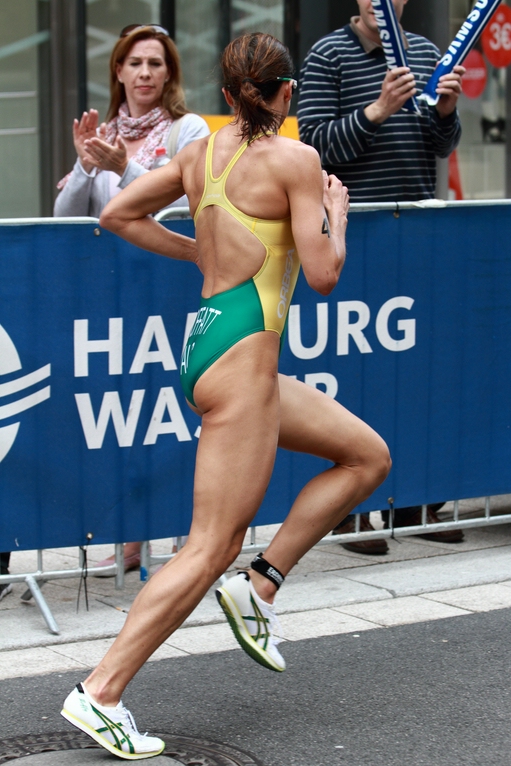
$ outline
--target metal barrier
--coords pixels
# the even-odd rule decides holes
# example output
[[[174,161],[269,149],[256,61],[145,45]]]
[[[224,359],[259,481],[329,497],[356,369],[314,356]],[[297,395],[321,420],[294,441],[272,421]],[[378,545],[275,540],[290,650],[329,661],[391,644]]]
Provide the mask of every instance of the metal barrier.
[[[454,501],[454,511],[452,520],[431,524],[427,524],[427,504],[422,504],[422,514],[421,525],[401,527],[394,527],[391,514],[389,529],[376,529],[372,531],[360,532],[360,514],[355,514],[355,531],[351,533],[345,533],[334,537],[330,534],[321,539],[315,546],[329,545],[370,540],[392,539],[456,529],[470,529],[507,524],[511,523],[511,514],[491,515],[491,497],[485,497],[484,516],[468,519],[459,519],[459,500]],[[175,557],[175,553],[155,555],[150,553],[148,542],[143,542],[141,549],[141,580],[146,580],[151,566],[160,565]],[[243,545],[241,553],[257,554],[265,551],[270,544],[266,542],[257,542],[257,527],[249,528],[250,542]],[[182,546],[178,542],[178,549]]]
[[[0,507],[10,510],[0,516],[0,550],[39,549],[85,544],[89,534],[95,544],[186,535],[189,526],[194,458],[199,419],[186,408],[178,382],[177,361],[197,305],[201,278],[188,265],[142,252],[99,228],[96,218],[3,220],[0,227]],[[511,402],[507,391],[511,368],[510,340],[506,328],[511,325],[510,202],[500,200],[477,203],[430,201],[424,203],[353,205],[348,237],[348,258],[340,284],[331,296],[319,299],[301,280],[290,311],[288,338],[280,369],[326,391],[371,424],[389,442],[395,465],[390,478],[356,512],[386,509],[391,497],[397,507],[511,493]],[[280,522],[301,486],[328,463],[314,458],[279,453],[272,482],[254,525]],[[43,580],[80,575],[82,569],[44,573],[42,554],[36,573],[0,577],[0,583],[24,580],[45,613],[37,587]],[[509,523],[511,515],[492,516],[489,499],[483,519],[450,520],[432,530]],[[422,533],[432,529],[425,525],[342,536],[344,541]],[[164,212],[171,227],[185,234],[194,231],[186,210]],[[171,557],[150,556],[147,543],[142,548],[142,578],[152,565]],[[122,583],[122,548],[117,545],[117,584]],[[262,550],[255,533],[245,551]]]
[[[40,586],[51,580],[64,579],[71,579],[83,576],[84,555],[82,549],[79,550],[79,565],[78,569],[54,570],[44,570],[43,561],[44,550],[37,549],[37,569],[33,572],[18,574],[0,575],[0,584],[9,583],[24,582],[28,588],[20,598],[27,603],[32,597],[40,610],[43,618],[50,632],[56,635],[60,633],[58,625],[41,591]],[[94,575],[100,573],[104,575],[110,573],[115,574],[117,589],[122,589],[124,585],[124,566],[123,543],[114,545],[115,553],[115,563],[110,566],[88,568],[86,573]]]

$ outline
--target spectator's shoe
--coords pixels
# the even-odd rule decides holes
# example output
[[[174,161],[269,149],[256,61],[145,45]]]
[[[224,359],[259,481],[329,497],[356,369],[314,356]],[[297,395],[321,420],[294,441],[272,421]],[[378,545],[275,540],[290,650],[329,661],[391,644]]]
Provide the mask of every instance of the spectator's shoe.
[[[12,592],[12,583],[4,583],[0,584],[0,601],[10,593]]]
[[[124,556],[124,569],[125,573],[134,569],[140,568],[141,558],[140,553],[136,553],[129,556]],[[95,567],[104,567],[113,565],[115,562],[115,554],[95,564]],[[115,576],[115,572],[99,573],[94,573],[94,577],[101,577],[106,578]]]
[[[463,541],[464,537],[462,528],[435,532],[430,532],[414,535],[431,541],[446,543],[458,543]],[[394,527],[422,526],[422,506],[417,506],[415,512],[411,514],[401,513],[403,510],[408,511],[408,509],[395,509],[394,514]],[[432,524],[441,523],[441,520],[436,513],[445,503],[427,505],[426,520],[427,524]],[[389,528],[388,512],[384,524],[385,528]]]
[[[385,555],[388,551],[388,545],[385,539],[363,540],[344,543],[339,542],[346,550],[367,555]],[[341,535],[355,532],[355,516],[350,516],[348,522],[343,525],[340,525],[334,528],[332,535]],[[370,523],[368,514],[360,514],[360,531],[374,531],[374,527]]]
[[[239,644],[254,660],[268,669],[280,672],[285,671],[285,661],[275,646],[281,641],[274,636],[273,632],[278,626],[278,622],[272,606],[261,599],[257,594],[246,572],[240,572],[216,590],[216,597],[226,616],[232,630]]]
[[[88,693],[82,684],[78,684],[65,700],[61,715],[77,728],[84,732],[112,754],[127,760],[135,760],[148,758],[159,755],[165,748],[164,741],[156,737],[149,737],[145,734],[141,735],[138,731],[131,713],[124,706],[120,701],[116,707],[107,707],[98,705]]]

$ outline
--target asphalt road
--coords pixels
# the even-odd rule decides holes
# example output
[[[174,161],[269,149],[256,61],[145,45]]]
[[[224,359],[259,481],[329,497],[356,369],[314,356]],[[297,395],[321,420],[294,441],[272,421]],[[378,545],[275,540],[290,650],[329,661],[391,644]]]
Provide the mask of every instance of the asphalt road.
[[[123,700],[133,712],[141,731],[162,732],[222,742],[250,753],[265,766],[348,766],[511,766],[510,693],[510,609],[416,624],[309,640],[285,645],[282,650],[289,666],[284,674],[269,673],[238,651],[165,660],[146,665],[128,689]],[[0,738],[66,730],[68,724],[59,716],[60,703],[78,679],[75,673],[68,673],[0,681]]]

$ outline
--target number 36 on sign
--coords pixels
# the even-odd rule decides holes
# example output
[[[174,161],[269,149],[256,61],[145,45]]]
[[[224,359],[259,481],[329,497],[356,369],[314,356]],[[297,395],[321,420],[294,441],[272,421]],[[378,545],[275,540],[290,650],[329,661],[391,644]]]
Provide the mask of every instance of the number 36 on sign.
[[[488,60],[494,67],[501,68],[508,67],[511,63],[511,8],[503,4],[496,10],[484,31],[482,35],[482,40],[483,50]]]

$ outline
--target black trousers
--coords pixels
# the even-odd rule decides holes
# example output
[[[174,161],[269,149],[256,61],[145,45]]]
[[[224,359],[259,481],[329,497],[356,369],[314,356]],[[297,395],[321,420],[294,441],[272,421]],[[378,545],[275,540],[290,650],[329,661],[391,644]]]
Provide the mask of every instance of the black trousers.
[[[9,566],[11,552],[0,552],[0,574],[9,574]]]

